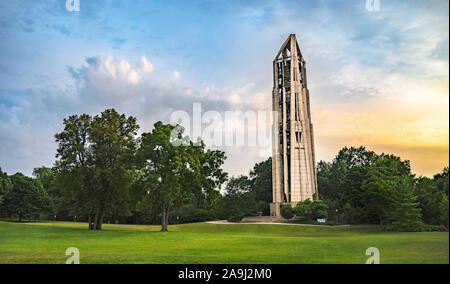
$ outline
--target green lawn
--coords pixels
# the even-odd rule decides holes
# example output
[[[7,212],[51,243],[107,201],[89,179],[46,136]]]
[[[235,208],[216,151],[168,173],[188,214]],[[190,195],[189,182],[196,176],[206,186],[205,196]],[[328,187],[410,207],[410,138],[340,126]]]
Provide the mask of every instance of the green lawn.
[[[376,227],[366,226],[342,226],[336,227],[308,226],[233,224],[235,225],[195,224],[169,226],[169,233],[161,233],[158,226],[128,226],[104,225],[104,231],[87,231],[87,224],[61,223],[38,223],[24,224],[0,222],[0,263],[66,263],[65,250],[69,247],[77,247],[80,251],[82,263],[125,263],[230,264],[314,263],[353,263],[362,264],[366,262],[365,250],[370,247],[377,247],[381,254],[381,263],[449,263],[449,234],[440,232],[414,233],[401,233],[383,232]]]

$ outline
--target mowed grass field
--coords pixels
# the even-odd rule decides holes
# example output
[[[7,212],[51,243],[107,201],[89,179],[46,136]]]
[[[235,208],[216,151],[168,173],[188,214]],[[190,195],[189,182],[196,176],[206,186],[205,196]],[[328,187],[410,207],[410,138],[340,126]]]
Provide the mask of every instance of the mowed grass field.
[[[283,264],[320,263],[345,263],[364,264],[369,256],[364,255],[367,248],[376,246],[380,251],[382,264],[395,263],[449,263],[449,234],[443,232],[405,233],[385,232],[374,226],[338,226],[334,227],[290,225],[226,224],[193,224],[170,226],[168,233],[161,233],[159,226],[104,225],[104,231],[87,231],[87,224],[65,223],[34,223],[24,224],[0,222],[0,263],[21,263],[64,264],[67,258],[65,252],[68,247],[77,247],[80,252],[81,264],[108,263],[190,264]]]

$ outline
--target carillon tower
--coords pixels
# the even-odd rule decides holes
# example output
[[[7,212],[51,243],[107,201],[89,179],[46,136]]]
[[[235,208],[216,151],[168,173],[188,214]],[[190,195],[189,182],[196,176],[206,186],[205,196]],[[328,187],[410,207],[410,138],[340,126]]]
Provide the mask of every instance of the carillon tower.
[[[272,166],[273,188],[273,202],[271,206],[271,216],[280,216],[280,206],[289,204],[293,206],[300,201],[308,199],[317,200],[318,196],[313,128],[311,117],[309,94],[307,86],[306,63],[303,57],[298,43],[295,34],[291,34],[282,46],[273,63],[274,84],[273,95],[273,109],[276,113],[273,126],[273,149]]]

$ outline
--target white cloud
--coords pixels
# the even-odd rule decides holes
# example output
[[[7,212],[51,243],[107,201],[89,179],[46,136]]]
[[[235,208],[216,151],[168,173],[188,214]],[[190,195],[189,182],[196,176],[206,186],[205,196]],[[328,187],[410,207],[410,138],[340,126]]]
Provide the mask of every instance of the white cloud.
[[[113,79],[117,82],[122,83],[136,84],[140,82],[141,77],[137,68],[133,68],[129,62],[123,59],[117,60],[111,56],[104,59],[101,58],[96,60],[96,64],[89,66],[89,75],[92,80],[101,81],[109,80]]]
[[[155,68],[154,67],[148,60],[145,56],[142,56],[140,63],[140,69],[145,73],[151,73],[153,72]]]
[[[241,104],[241,99],[239,95],[240,94],[235,93],[232,93],[228,100],[232,105],[237,106]]]

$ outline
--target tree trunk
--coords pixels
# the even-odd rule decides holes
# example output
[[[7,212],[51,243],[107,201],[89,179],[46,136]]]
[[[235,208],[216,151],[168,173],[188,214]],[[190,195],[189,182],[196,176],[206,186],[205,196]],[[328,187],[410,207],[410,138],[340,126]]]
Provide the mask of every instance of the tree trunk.
[[[167,230],[165,231],[168,231],[169,219],[169,206],[167,206],[166,209],[166,228]]]
[[[98,224],[99,211],[98,208],[94,216],[94,221],[93,230],[95,230],[97,228]]]
[[[91,212],[89,212],[88,219],[88,226],[89,230],[92,230],[91,221],[92,223],[92,216]]]
[[[161,231],[163,232],[167,232],[168,230],[168,206],[166,206],[165,203],[162,207],[162,226]]]
[[[96,230],[102,230],[102,226],[104,214],[104,208],[102,205],[100,212],[99,217],[98,215],[98,220],[96,228]]]

